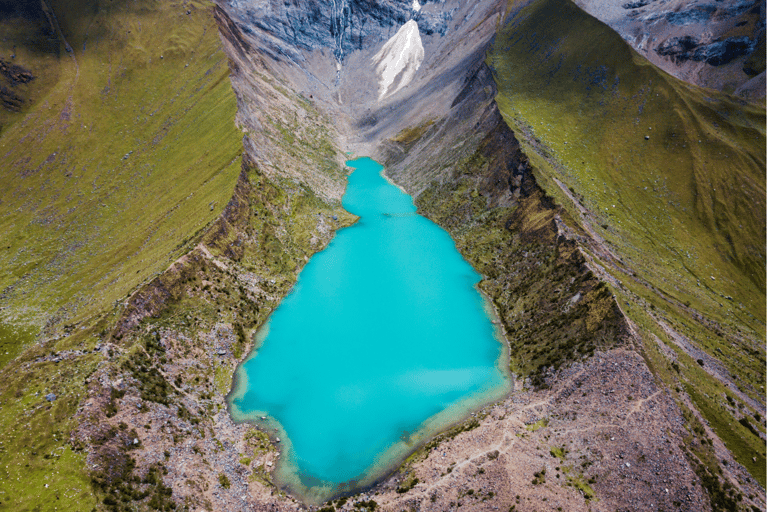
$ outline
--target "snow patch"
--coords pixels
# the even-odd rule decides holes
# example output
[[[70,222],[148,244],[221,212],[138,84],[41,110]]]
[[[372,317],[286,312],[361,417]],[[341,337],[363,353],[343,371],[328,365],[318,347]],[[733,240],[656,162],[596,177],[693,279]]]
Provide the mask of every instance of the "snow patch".
[[[424,50],[420,36],[418,26],[415,20],[410,20],[400,28],[396,34],[385,43],[381,49],[372,59],[375,64],[376,73],[379,79],[379,100],[398,91],[412,80],[424,59]],[[399,77],[398,81],[395,85],[395,80]]]
[[[415,13],[416,12],[420,11],[421,7],[419,1],[420,0],[413,0],[412,9]]]

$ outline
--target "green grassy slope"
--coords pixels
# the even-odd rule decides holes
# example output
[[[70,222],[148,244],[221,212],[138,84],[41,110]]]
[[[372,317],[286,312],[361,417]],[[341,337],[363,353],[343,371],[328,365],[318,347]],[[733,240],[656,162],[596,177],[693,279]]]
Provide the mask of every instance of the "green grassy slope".
[[[0,231],[3,243],[0,259],[0,365],[8,361],[45,326],[45,337],[65,334],[76,324],[112,306],[188,249],[197,234],[217,216],[229,200],[240,169],[241,135],[234,123],[236,100],[228,78],[229,70],[212,14],[212,3],[204,1],[164,2],[145,0],[130,2],[51,0],[41,8],[45,20],[29,24],[7,8],[0,23],[11,37],[4,40],[0,56],[7,61],[14,51],[14,62],[35,74],[21,112],[6,114],[0,137]]]
[[[90,351],[110,328],[121,308],[114,305],[181,255],[219,215],[231,197],[241,168],[242,134],[233,123],[237,107],[210,2],[88,1],[0,2],[0,60],[23,68],[36,78],[19,85],[0,75],[0,84],[22,100],[15,109],[0,108],[0,374],[0,509],[29,510],[90,510],[97,505],[81,445],[71,441],[70,432],[77,424],[73,416],[86,394],[86,379],[105,358]],[[53,342],[38,345],[13,360],[37,336]],[[44,398],[49,392],[57,396],[52,402]]]
[[[616,291],[631,318],[641,327],[650,364],[674,388],[698,390],[689,397],[742,464],[765,486],[765,443],[738,420],[746,419],[764,433],[764,420],[751,417],[765,404],[765,168],[765,108],[742,103],[728,96],[686,84],[656,69],[630,49],[617,34],[566,0],[542,0],[526,3],[510,2],[508,17],[489,57],[499,86],[498,105],[536,168],[538,181],[582,223],[574,227],[597,241],[595,253],[617,281]],[[685,354],[662,322],[702,351],[702,357]],[[654,335],[676,354],[678,371],[659,352]]]
[[[70,430],[76,425],[74,415],[79,403],[85,394],[84,380],[95,370],[102,357],[92,353],[58,362],[49,359],[33,365],[11,362],[0,374],[0,404],[2,411],[0,418],[0,510],[91,510],[96,504],[90,480],[85,469],[86,454],[81,450],[74,450],[70,442]],[[53,392],[57,398],[51,403],[44,397]]]

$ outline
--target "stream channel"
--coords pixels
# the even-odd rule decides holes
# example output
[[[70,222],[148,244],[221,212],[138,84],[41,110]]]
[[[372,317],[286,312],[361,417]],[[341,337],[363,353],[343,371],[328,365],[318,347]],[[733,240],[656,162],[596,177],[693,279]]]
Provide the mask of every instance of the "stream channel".
[[[273,476],[276,484],[307,503],[316,504],[370,485],[398,466],[415,448],[439,432],[509,392],[507,344],[492,322],[493,311],[476,287],[481,277],[461,256],[447,232],[417,213],[411,197],[385,179],[382,166],[367,157],[346,162],[352,168],[342,206],[361,218],[352,226],[340,230],[326,249],[314,255],[301,272],[295,286],[256,335],[254,350],[238,368],[228,402],[235,421],[249,421],[279,441],[281,455]]]

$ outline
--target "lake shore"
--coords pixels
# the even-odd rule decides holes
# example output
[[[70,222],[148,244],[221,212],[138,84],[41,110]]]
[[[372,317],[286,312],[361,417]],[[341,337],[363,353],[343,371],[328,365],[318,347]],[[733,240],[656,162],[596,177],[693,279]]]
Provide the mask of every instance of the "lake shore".
[[[453,285],[446,275],[437,282],[419,280],[437,278],[442,273],[434,274],[439,253],[426,253],[418,257],[406,250],[408,264],[416,264],[417,278],[398,277],[404,271],[400,266],[391,278],[377,276],[378,271],[364,270],[366,276],[373,276],[373,288],[354,291],[372,299],[389,286],[406,286],[407,293],[416,293],[416,304],[423,304],[422,295],[426,293],[430,301],[439,300],[437,304],[443,304],[432,319],[426,310],[414,317],[410,306],[404,309],[396,303],[398,299],[406,300],[408,296],[398,292],[394,303],[384,298],[383,302],[374,302],[375,319],[365,320],[361,326],[369,338],[379,333],[366,322],[383,323],[385,331],[381,340],[372,345],[401,347],[404,352],[395,351],[393,360],[384,363],[384,367],[407,365],[391,374],[385,372],[377,377],[375,372],[365,372],[356,377],[358,363],[348,362],[338,366],[338,356],[350,350],[359,350],[363,345],[355,344],[345,349],[338,347],[328,352],[319,352],[314,342],[309,345],[300,344],[303,330],[288,335],[292,347],[283,362],[264,363],[252,353],[237,369],[232,390],[227,398],[228,408],[235,421],[250,423],[269,435],[273,442],[280,442],[281,457],[273,474],[276,483],[306,503],[320,503],[340,494],[348,494],[375,484],[388,476],[411,454],[439,433],[465,421],[476,411],[505,397],[513,387],[508,368],[509,348],[492,304],[481,292],[477,284],[481,277],[461,258],[452,239],[440,228],[427,219],[418,215],[409,195],[391,182],[377,163],[375,169],[351,176],[351,180],[362,180],[366,187],[373,186],[364,180],[381,180],[381,184],[374,187],[391,187],[398,191],[394,194],[375,188],[361,192],[352,191],[352,196],[345,195],[345,208],[369,221],[357,226],[357,231],[341,231],[325,252],[316,254],[303,270],[295,287],[272,315],[266,327],[270,332],[260,332],[254,340],[261,358],[280,353],[281,348],[276,341],[265,341],[274,329],[278,339],[282,329],[292,329],[297,321],[310,327],[316,332],[327,332],[335,339],[338,327],[322,327],[327,317],[315,317],[318,302],[314,299],[304,299],[303,295],[312,290],[311,286],[320,286],[319,291],[329,311],[335,311],[336,299],[332,292],[322,291],[329,282],[325,276],[319,282],[314,274],[329,262],[334,266],[339,256],[331,256],[332,251],[344,250],[351,242],[353,251],[383,243],[389,249],[389,238],[413,232],[420,247],[449,252],[451,273],[456,272],[454,279],[460,279]],[[335,481],[318,476],[317,469],[307,471],[307,450],[317,450],[317,441],[308,442],[295,434],[309,421],[315,430],[318,425],[325,425],[340,414],[351,424],[359,425],[359,429],[353,433],[346,427],[326,427],[322,443],[330,443],[331,450],[340,450],[353,439],[363,438],[364,459],[355,453],[356,469],[347,472],[347,476]],[[300,396],[317,392],[318,387],[330,387],[318,396],[317,401],[341,393],[336,399],[320,409],[314,400],[309,404],[313,413],[271,414],[269,404],[283,394],[292,397],[301,389]],[[390,405],[378,398],[365,407],[374,407],[368,412],[356,412],[356,393],[362,392],[364,396],[376,397],[385,388],[388,398],[401,396],[409,403],[408,408],[415,407],[416,400],[428,400],[425,405],[430,413],[415,421],[423,414],[408,410],[408,415],[399,420],[398,411],[403,406]],[[308,387],[294,382],[281,384],[286,373],[300,375],[305,379],[306,372],[315,370],[314,365],[321,366],[326,373],[322,377],[310,378],[313,386]],[[367,265],[370,257],[367,252],[351,252],[355,255],[351,260],[341,259],[346,267],[342,270],[333,270],[330,275],[345,276],[350,270],[348,266],[353,260]],[[296,351],[312,354],[313,366],[306,367],[300,362],[298,368],[293,368],[288,359],[295,357]],[[390,332],[389,316],[402,321],[415,321],[413,333],[402,327]],[[345,236],[360,236],[362,228],[374,229],[372,242],[346,240]],[[482,339],[490,333],[492,346],[465,343],[467,336]],[[302,403],[295,398],[279,406],[278,411],[292,411]],[[401,217],[400,210],[412,212],[414,216],[402,217],[396,225],[384,220],[388,216]],[[486,359],[478,352],[493,354],[490,368],[475,366]],[[387,256],[378,253],[379,249],[373,249],[375,258],[384,258],[382,262],[398,260],[398,255]],[[373,379],[373,389],[348,392]],[[293,311],[303,300],[309,300],[306,312]],[[451,295],[459,291],[467,295],[459,305]],[[480,315],[456,324],[456,319],[473,311],[472,315]],[[455,348],[446,353],[444,344],[452,337]],[[394,407],[388,415],[380,416],[383,407]],[[408,370],[408,358],[414,358],[415,368]],[[470,280],[474,283],[470,288],[464,289],[465,281]],[[426,368],[419,369],[419,360],[429,364]],[[429,349],[433,345],[442,347],[442,352]],[[256,405],[255,396],[264,396],[258,400],[265,406]],[[340,467],[335,465],[330,474],[338,473]],[[354,312],[352,325],[360,321]],[[424,229],[434,230],[434,234],[427,235]],[[391,436],[391,440],[383,441],[382,435]],[[383,201],[380,207],[370,201]],[[275,367],[281,368],[277,374],[271,371]],[[379,411],[375,417],[368,417],[374,411]],[[355,312],[358,306],[356,302],[351,305]],[[396,212],[381,216],[379,212]],[[376,172],[370,178],[365,172]],[[394,428],[394,432],[384,434],[388,429]],[[352,409],[347,410],[349,404],[355,404]],[[329,451],[325,458],[336,452]],[[396,284],[405,278],[404,284]],[[398,339],[406,333],[406,339]],[[385,266],[392,263],[377,263]],[[386,307],[395,307],[391,312]],[[285,323],[287,318],[291,318],[290,323]],[[407,359],[401,354],[410,354]],[[425,245],[425,240],[432,240]],[[293,443],[298,439],[299,445]]]

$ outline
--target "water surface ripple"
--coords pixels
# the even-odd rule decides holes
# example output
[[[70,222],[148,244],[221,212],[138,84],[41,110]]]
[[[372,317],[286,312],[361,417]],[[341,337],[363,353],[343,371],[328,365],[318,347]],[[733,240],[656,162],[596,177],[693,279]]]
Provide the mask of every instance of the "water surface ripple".
[[[381,166],[368,157],[346,162],[353,170],[343,201],[344,208],[361,217],[357,224],[339,231],[329,246],[308,261],[291,293],[282,302],[258,336],[255,350],[238,369],[229,404],[235,420],[254,422],[281,439],[281,460],[276,473],[277,483],[308,502],[319,503],[341,492],[348,492],[372,482],[401,461],[420,441],[467,415],[472,409],[502,396],[509,387],[504,369],[503,346],[489,317],[484,299],[475,287],[480,277],[461,256],[447,232],[417,213],[411,197],[383,178]]]

